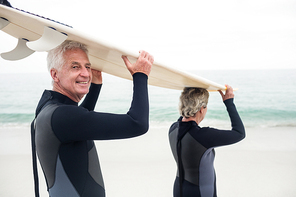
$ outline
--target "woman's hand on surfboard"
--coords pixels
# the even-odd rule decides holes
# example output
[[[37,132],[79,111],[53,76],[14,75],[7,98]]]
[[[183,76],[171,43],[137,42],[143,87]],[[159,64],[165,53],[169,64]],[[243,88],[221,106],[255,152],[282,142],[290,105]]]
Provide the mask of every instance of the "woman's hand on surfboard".
[[[126,66],[130,72],[132,76],[134,73],[140,72],[145,74],[148,76],[149,76],[154,59],[152,55],[151,55],[147,52],[142,50],[142,51],[139,52],[140,54],[137,60],[134,64],[131,64],[127,57],[126,56],[122,56],[122,60],[123,59]]]
[[[91,72],[92,70],[92,81],[91,82],[95,84],[102,84],[102,75],[101,71],[96,70],[92,69]]]
[[[223,101],[227,100],[228,99],[234,98],[233,88],[231,86],[227,85],[225,85],[226,87],[226,91],[224,95],[223,93],[220,89],[219,92],[221,95]]]

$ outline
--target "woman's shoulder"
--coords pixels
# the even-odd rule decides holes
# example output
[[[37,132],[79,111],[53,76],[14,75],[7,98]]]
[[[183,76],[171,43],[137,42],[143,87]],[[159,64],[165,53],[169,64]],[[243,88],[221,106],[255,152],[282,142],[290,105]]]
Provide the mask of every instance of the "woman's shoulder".
[[[179,127],[179,122],[177,122],[179,121],[175,122],[171,125],[169,129],[169,133],[170,133],[176,129],[180,128]]]

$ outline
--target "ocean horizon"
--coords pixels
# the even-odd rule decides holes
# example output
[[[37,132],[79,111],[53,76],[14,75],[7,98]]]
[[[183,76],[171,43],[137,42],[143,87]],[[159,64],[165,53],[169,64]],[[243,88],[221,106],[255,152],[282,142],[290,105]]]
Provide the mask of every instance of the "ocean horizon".
[[[246,127],[296,127],[296,77],[296,69],[284,69],[282,70],[196,70],[187,72],[195,74],[220,84],[228,84],[235,88],[239,89],[235,93],[235,104],[242,119]],[[34,117],[35,109],[44,89],[51,89],[51,79],[48,73],[0,73],[1,82],[0,87],[1,102],[0,103],[0,127],[28,126]],[[126,80],[103,73],[103,86],[96,106],[95,111],[101,112],[118,113],[122,114],[127,112],[130,106],[132,94],[132,81]],[[149,85],[150,124],[159,126],[171,124],[179,118],[178,108],[179,98],[181,91],[162,88]],[[218,92],[211,92],[209,101],[207,114],[200,126],[208,126],[221,128],[229,128],[231,124],[224,105]]]

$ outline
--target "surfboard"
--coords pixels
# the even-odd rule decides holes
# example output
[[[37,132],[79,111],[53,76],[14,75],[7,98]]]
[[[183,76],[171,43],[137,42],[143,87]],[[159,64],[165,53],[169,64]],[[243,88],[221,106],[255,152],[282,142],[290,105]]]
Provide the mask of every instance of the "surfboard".
[[[0,29],[3,31],[19,40],[18,44],[15,49],[9,52],[5,52],[1,54],[1,58],[8,60],[18,60],[26,57],[37,51],[47,51],[57,46],[67,39],[77,41],[85,44],[88,46],[89,54],[89,59],[92,65],[92,68],[121,78],[132,80],[132,77],[126,67],[121,57],[123,55],[127,56],[131,62],[135,62],[139,54],[127,50],[119,46],[116,46],[111,44],[99,37],[93,37],[70,26],[50,19],[15,8],[2,5],[0,5]],[[148,81],[149,85],[172,89],[181,90],[185,87],[198,87],[207,89],[209,91],[225,90],[225,86],[196,75],[170,67],[166,65],[158,63],[155,61],[151,70]]]

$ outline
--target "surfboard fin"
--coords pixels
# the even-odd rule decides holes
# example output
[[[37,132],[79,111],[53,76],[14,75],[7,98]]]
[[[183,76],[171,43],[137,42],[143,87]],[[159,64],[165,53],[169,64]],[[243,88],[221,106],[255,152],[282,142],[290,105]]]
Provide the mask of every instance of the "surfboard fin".
[[[26,44],[28,41],[28,40],[23,38],[19,38],[18,40],[18,44],[17,44],[16,48],[9,52],[3,53],[1,55],[2,58],[6,60],[11,60],[11,61],[23,59],[23,58],[27,57],[35,52],[35,51],[28,48]]]
[[[48,51],[56,47],[62,43],[66,40],[68,36],[64,33],[62,33],[58,31],[53,28],[49,27],[44,27],[44,32],[42,36],[42,37],[35,41],[29,42],[28,41],[27,46],[31,49],[35,51]]]
[[[6,19],[1,17],[0,18],[0,30],[7,26],[10,22]]]

